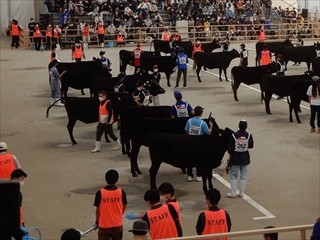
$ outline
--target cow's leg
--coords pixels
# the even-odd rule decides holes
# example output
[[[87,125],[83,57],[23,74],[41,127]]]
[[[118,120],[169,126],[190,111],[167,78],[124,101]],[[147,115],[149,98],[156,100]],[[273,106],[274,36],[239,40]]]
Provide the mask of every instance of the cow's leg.
[[[219,68],[219,80],[222,81],[221,76],[222,70],[223,69]]]
[[[132,142],[132,148],[130,153],[130,157],[131,171],[133,177],[138,177],[137,173],[140,174],[142,174],[138,166],[137,159],[139,153],[140,147],[140,145],[138,145],[134,142]]]
[[[308,70],[309,72],[310,70],[310,63],[312,62],[306,62]]]
[[[294,104],[292,103],[291,102],[291,107],[292,109],[290,109],[290,122],[293,122],[292,115],[292,110],[293,108],[294,114],[295,112],[296,119],[298,123],[302,123],[301,122],[299,115],[300,102],[298,102]]]
[[[84,95],[85,95],[83,87],[81,90],[81,94]]]
[[[170,75],[172,75],[168,72],[165,72],[165,73],[167,80],[167,86],[170,87],[171,87],[170,80]]]
[[[69,114],[68,116],[69,120],[67,126],[68,132],[71,140],[73,144],[77,144],[77,143],[74,138],[73,135],[73,129],[77,120],[78,119],[71,117]]]
[[[199,74],[201,70],[202,66],[201,67],[198,63],[197,66],[197,67],[196,71],[199,83],[200,82],[202,82]]]
[[[264,96],[265,106],[266,112],[267,114],[271,114],[270,107],[270,102],[272,97],[272,93],[265,92],[265,98]]]
[[[122,153],[123,155],[127,154],[126,150],[127,150],[125,147],[125,135],[122,130],[121,132],[120,130],[120,136],[122,147]]]
[[[207,185],[207,180],[211,179],[210,178],[210,169],[209,167],[209,171],[207,167],[201,167],[201,170],[203,182],[203,190],[205,194],[208,190]],[[209,190],[210,188],[210,182],[209,184]],[[212,176],[212,172],[211,170],[211,174]],[[211,185],[212,187],[212,184]]]
[[[233,86],[232,86],[234,97],[235,100],[238,101],[237,93],[237,89],[238,89],[240,85],[240,81],[238,81],[234,79]]]
[[[289,121],[292,122],[293,122],[292,113],[293,109],[292,104],[293,106],[292,102],[290,103],[289,104]]]
[[[156,159],[157,158],[152,156],[152,155],[150,151],[151,161],[151,166],[149,170],[150,180],[150,188],[153,189],[157,189],[156,184],[156,176],[160,167],[161,163],[161,161],[157,161]]]
[[[223,69],[224,73],[226,82],[227,81],[228,81],[227,75],[226,72],[226,68]],[[221,76],[220,75],[220,77],[221,77]]]

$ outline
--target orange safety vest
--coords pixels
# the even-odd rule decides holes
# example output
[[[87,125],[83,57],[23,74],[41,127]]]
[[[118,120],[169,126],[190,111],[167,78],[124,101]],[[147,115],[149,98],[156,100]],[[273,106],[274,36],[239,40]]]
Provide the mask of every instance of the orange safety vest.
[[[83,32],[83,36],[89,36],[89,27],[84,27]]]
[[[124,42],[123,35],[117,35],[116,42],[119,43],[123,43]]]
[[[170,41],[170,37],[172,35],[168,32],[164,32],[164,41]]]
[[[104,36],[105,31],[104,26],[98,26],[98,32],[97,30],[98,34],[103,34]]]
[[[103,188],[103,189],[99,190],[101,191],[101,201],[99,207],[100,211],[99,224],[99,228],[109,228],[118,227],[122,226],[123,220],[122,222],[123,207],[122,196],[122,192],[121,188],[117,188],[116,190],[107,190]]]
[[[178,215],[180,224],[182,225],[182,221],[181,216],[180,207],[178,201],[174,201],[176,202],[169,202],[168,204],[172,205],[175,209]]]
[[[258,40],[260,41],[264,41],[265,39],[265,34],[263,30],[260,30],[260,35],[259,33]]]
[[[60,38],[59,33],[61,33],[61,29],[59,28],[57,29],[55,29],[54,32],[54,38]]]
[[[134,57],[134,66],[139,67],[140,67],[140,58],[143,53],[143,50],[139,48],[135,48],[137,49],[134,49],[131,55]]]
[[[178,35],[175,35],[175,41],[181,41],[181,37],[179,33]]]
[[[52,37],[52,28],[51,27],[47,27],[46,34],[47,37]]]
[[[8,153],[5,154],[1,155],[0,156],[0,178],[7,179],[9,180],[11,178],[11,174],[13,170],[17,169],[12,155]]]
[[[227,220],[226,219],[226,214],[224,210],[221,209],[217,211],[212,211],[208,210],[204,211],[205,219],[205,225],[202,235],[208,234],[221,233],[228,232]],[[209,240],[218,240],[217,238],[213,238]],[[222,238],[222,240],[226,240],[229,238]]]
[[[148,218],[150,227],[150,234],[152,239],[174,238],[179,236],[178,235],[178,234],[174,220],[171,215],[169,211],[168,205],[164,205],[160,207],[155,209],[148,210],[146,214]]]
[[[107,109],[106,110],[106,106],[110,100],[106,100],[106,101],[101,107],[101,103],[100,105],[99,112],[99,120],[101,123],[102,119],[103,118],[106,116],[109,116],[109,113]],[[114,115],[112,110],[112,115],[111,122],[108,123],[111,124],[114,122]]]
[[[75,59],[77,59],[82,58],[83,54],[83,50],[81,45],[79,48],[75,46],[75,50],[73,51],[73,55]]]
[[[34,38],[40,38],[41,37],[41,33],[40,28],[35,28],[35,29],[33,33]]]
[[[197,45],[195,43],[194,46],[192,54],[192,59],[195,52],[203,52],[202,47],[202,46],[200,43],[199,46],[195,46]]]
[[[20,35],[19,26],[17,25],[12,25],[12,29],[11,34],[13,36],[19,36]]]
[[[263,50],[261,53],[261,64],[262,66],[267,65],[271,63],[270,51],[268,50]]]

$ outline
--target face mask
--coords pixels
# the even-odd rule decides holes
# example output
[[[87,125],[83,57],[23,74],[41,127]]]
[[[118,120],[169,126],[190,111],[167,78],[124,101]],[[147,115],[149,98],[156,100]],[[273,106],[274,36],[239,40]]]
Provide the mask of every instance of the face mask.
[[[195,43],[198,45],[201,43],[198,41]]]
[[[166,197],[163,195],[164,196],[160,196],[160,202],[162,205],[166,204]]]
[[[23,186],[24,184],[24,182],[20,182],[20,186]]]
[[[102,23],[100,23],[99,26],[102,26]]]
[[[99,97],[99,101],[101,102],[105,99],[103,97]]]
[[[142,90],[141,87],[137,87],[137,90],[140,91]]]
[[[154,69],[154,72],[158,72],[158,69]]]

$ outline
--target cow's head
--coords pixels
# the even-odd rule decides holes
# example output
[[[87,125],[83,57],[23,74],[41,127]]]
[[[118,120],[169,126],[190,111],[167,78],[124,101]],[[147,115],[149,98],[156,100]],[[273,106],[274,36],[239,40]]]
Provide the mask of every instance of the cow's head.
[[[154,96],[158,95],[159,94],[164,94],[165,92],[165,90],[161,87],[159,83],[158,83],[154,80],[148,80],[147,82],[146,80],[145,86],[148,91],[149,89],[150,94]]]
[[[320,50],[320,44],[319,40],[316,44],[315,42],[314,45],[316,49],[316,50]]]
[[[232,49],[230,52],[232,53],[232,57],[235,58],[240,57],[240,56],[239,52],[235,49]]]

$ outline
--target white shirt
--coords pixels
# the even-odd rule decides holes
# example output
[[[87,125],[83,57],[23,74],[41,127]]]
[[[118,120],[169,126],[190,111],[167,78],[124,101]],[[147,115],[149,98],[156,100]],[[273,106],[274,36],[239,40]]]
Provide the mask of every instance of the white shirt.
[[[316,97],[313,97],[312,94],[312,85],[310,86],[309,87],[306,94],[310,97],[311,97],[310,101],[310,105],[316,106],[320,106],[320,94],[318,91]]]

